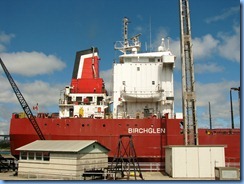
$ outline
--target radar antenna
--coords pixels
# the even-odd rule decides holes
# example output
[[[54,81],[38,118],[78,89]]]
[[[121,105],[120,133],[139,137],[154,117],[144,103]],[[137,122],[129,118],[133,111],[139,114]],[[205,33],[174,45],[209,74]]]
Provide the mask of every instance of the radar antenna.
[[[131,38],[130,39],[132,42],[133,43],[129,42],[128,37],[128,24],[130,23],[128,18],[124,17],[123,22],[123,35],[124,41],[117,41],[114,46],[115,50],[119,50],[126,55],[127,51],[132,52],[133,48],[136,48],[138,52],[140,50],[141,44],[139,40],[139,38],[141,35],[142,34],[138,34],[134,36]]]

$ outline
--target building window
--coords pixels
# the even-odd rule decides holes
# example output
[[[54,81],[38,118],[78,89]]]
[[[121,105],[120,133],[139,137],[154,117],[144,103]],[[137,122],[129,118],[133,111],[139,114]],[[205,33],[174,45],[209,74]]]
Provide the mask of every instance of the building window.
[[[97,97],[97,105],[102,105],[103,103],[102,104],[103,100],[103,97]]]
[[[77,101],[81,103],[83,101],[82,97],[76,97],[76,101]]]
[[[24,152],[26,151],[20,153],[20,159],[23,160],[30,160],[45,161],[49,161],[50,157],[50,153],[48,152]]]
[[[48,152],[43,152],[43,160],[45,161],[49,161],[50,159],[50,153]]]
[[[36,152],[36,160],[42,160],[42,152]]]
[[[155,81],[152,81],[152,85],[155,85]]]
[[[140,71],[140,67],[137,67],[137,71]]]
[[[122,81],[122,84],[125,85],[125,81]]]
[[[20,159],[23,160],[27,160],[27,152],[21,152],[20,155]]]
[[[33,152],[28,152],[28,160],[34,160],[35,157],[35,153]]]

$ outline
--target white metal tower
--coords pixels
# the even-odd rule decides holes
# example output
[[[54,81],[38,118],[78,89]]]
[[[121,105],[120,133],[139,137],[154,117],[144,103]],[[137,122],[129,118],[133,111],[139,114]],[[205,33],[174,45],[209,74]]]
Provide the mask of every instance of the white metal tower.
[[[194,68],[193,55],[191,35],[190,17],[189,8],[189,4],[188,0],[179,0],[180,2],[180,15],[181,37],[181,53],[182,75],[182,105],[183,111],[184,133],[184,137],[185,145],[198,145],[198,129],[196,115],[196,100],[195,89]]]

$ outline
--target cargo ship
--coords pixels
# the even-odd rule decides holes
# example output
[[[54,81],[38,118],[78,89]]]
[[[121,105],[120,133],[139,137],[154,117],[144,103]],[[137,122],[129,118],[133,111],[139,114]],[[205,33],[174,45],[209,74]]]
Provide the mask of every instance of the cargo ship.
[[[165,155],[165,146],[172,145],[184,145],[183,117],[181,113],[174,113],[174,82],[173,73],[176,57],[169,49],[169,42],[162,37],[161,43],[158,47],[157,51],[144,52],[140,52],[141,44],[139,40],[140,34],[128,39],[128,18],[123,18],[124,32],[124,40],[115,43],[114,47],[123,53],[119,57],[118,61],[113,63],[113,70],[112,95],[109,96],[103,80],[99,74],[99,67],[100,61],[98,48],[93,47],[76,53],[71,83],[62,90],[59,101],[59,113],[37,113],[35,119],[43,135],[46,140],[96,140],[110,150],[109,155],[111,161],[116,153],[120,135],[132,135],[137,158],[141,162],[155,162],[164,163]],[[240,166],[240,129],[214,129],[198,128],[199,145],[226,145],[225,151],[226,163],[230,166]],[[27,117],[18,113],[13,113],[10,125],[10,132],[11,154],[17,158],[19,157],[19,152],[15,149],[40,138]]]

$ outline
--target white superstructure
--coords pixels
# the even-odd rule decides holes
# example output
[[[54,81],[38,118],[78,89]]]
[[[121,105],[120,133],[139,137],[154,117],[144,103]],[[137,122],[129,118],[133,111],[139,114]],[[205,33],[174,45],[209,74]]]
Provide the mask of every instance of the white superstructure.
[[[169,50],[165,48],[164,39],[156,52],[138,53],[140,48],[139,35],[132,38],[133,42],[130,45],[125,34],[124,37],[124,42],[117,42],[114,48],[124,52],[119,58],[119,63],[114,63],[113,70],[113,118],[131,118],[160,117],[165,113],[169,113],[169,117],[173,117],[174,111],[174,100],[173,77],[173,71],[175,59],[176,58]],[[124,18],[124,29],[127,30],[128,19]],[[128,31],[123,31],[126,35]],[[118,43],[121,45],[118,47]]]

